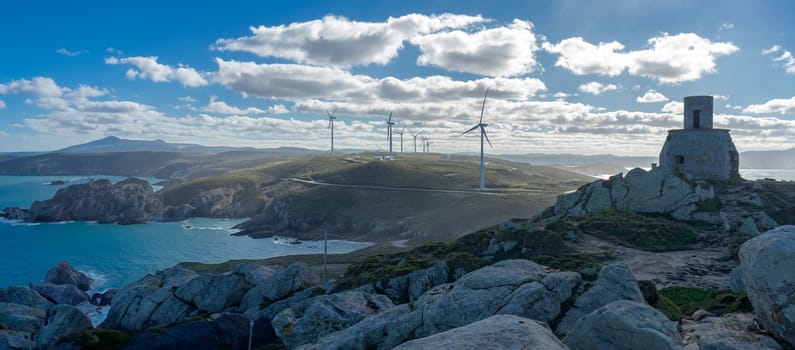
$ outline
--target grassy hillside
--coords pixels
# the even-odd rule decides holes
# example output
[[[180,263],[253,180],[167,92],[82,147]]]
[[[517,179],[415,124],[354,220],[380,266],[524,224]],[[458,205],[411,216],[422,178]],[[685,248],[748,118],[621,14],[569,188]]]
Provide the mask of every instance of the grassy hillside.
[[[292,235],[308,239],[319,239],[328,224],[332,237],[376,241],[407,239],[417,242],[451,238],[516,217],[529,217],[553,203],[557,194],[577,188],[589,178],[555,168],[533,166],[494,159],[487,166],[486,178],[491,194],[477,193],[479,174],[477,157],[449,157],[437,154],[405,154],[392,161],[374,161],[372,153],[340,156],[306,157],[274,161],[255,167],[227,172],[222,175],[198,179],[162,191],[167,204],[179,204],[215,186],[242,185],[247,193],[240,197],[259,198],[268,205],[262,213],[240,227],[255,236]],[[307,184],[288,180],[293,178],[318,182],[321,184]],[[327,186],[322,184],[344,185],[349,187]],[[363,188],[358,186],[387,187],[383,188]],[[447,190],[463,192],[443,192]]]

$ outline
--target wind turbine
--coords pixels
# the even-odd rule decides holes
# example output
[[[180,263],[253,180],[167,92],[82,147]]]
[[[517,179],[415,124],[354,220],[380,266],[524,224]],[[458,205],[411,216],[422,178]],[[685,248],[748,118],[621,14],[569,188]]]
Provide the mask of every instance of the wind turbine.
[[[333,112],[329,114],[328,110],[326,110],[329,120],[328,129],[330,129],[331,133],[331,154],[333,154],[334,148],[334,132],[333,123],[336,118],[334,115],[336,112],[336,107]]]
[[[400,152],[403,153],[403,136],[406,128],[405,127],[399,132],[400,138]]]
[[[426,139],[426,152],[430,152],[430,147],[432,143],[429,139]]]
[[[486,98],[489,90],[487,89],[485,93],[481,111],[480,119],[479,123],[463,133],[462,132],[462,136],[476,129],[480,128],[480,138],[481,144],[480,151],[480,190],[483,192],[484,188],[484,137],[492,149],[493,147],[484,129],[489,125],[483,123],[483,115],[485,107]]]
[[[416,134],[410,130],[409,131],[412,136],[413,136],[414,148],[414,153],[418,152],[417,151],[417,142],[416,144],[417,137],[421,134],[419,133]]]
[[[427,153],[426,148],[428,140],[428,138],[424,136],[422,136],[422,151]]]
[[[392,113],[391,110],[388,119],[386,123],[388,127],[388,131],[389,151],[389,155],[391,158],[393,153],[392,150],[392,127],[395,123],[391,121],[392,117]]]

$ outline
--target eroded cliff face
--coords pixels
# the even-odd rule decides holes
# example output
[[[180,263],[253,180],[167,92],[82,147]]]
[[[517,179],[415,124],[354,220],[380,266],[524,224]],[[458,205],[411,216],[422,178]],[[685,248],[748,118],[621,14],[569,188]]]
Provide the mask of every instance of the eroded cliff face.
[[[156,216],[154,219],[169,221],[174,221],[183,220],[192,217],[237,218],[251,217],[260,213],[265,205],[265,200],[256,195],[251,195],[244,185],[238,184],[222,186],[201,190],[195,193],[182,202],[178,203],[173,203],[166,205],[161,215]]]
[[[151,216],[161,211],[163,207],[162,203],[156,196],[148,182],[135,178],[129,178],[115,184],[105,179],[95,180],[85,184],[74,185],[58,190],[53,198],[43,201],[35,201],[28,210],[16,208],[7,208],[3,211],[8,218],[36,222],[81,221],[95,221],[102,223],[135,224],[147,222]]]

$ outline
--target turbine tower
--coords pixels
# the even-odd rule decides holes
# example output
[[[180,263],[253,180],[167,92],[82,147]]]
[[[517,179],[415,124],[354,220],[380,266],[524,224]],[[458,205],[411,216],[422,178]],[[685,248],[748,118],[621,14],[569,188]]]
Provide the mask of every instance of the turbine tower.
[[[399,132],[400,138],[400,152],[403,153],[403,136],[405,132],[406,128],[405,127]]]
[[[462,132],[462,136],[476,129],[480,128],[480,138],[481,144],[480,151],[480,190],[483,191],[484,189],[484,137],[492,149],[493,147],[486,133],[485,128],[489,125],[483,123],[483,115],[485,107],[486,98],[488,93],[488,88],[485,93],[481,111],[480,119],[479,123],[463,133]]]
[[[331,133],[331,153],[333,156],[334,146],[334,132],[333,123],[336,118],[334,115],[336,112],[336,108],[332,113],[329,113],[327,109],[326,111],[329,118],[328,130],[329,128]]]
[[[388,131],[389,150],[389,155],[391,158],[393,154],[392,149],[392,127],[395,123],[391,121],[392,117],[392,113],[391,110],[388,119],[386,123],[388,127],[387,133]]]

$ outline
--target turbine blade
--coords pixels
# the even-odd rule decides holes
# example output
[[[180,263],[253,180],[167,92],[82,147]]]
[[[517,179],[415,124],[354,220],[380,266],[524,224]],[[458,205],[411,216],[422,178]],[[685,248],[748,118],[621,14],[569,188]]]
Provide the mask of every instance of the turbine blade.
[[[328,129],[331,129],[332,125],[332,120],[330,117],[329,120]]]
[[[390,123],[392,118],[392,111],[391,110],[389,114],[388,121],[386,122]]]
[[[482,124],[482,122],[485,106],[487,96],[489,89],[487,88],[485,93],[484,95],[484,99],[482,104],[482,108],[480,118],[479,124]]]
[[[480,124],[476,125],[469,129],[460,135],[462,135],[462,136],[478,128],[479,126],[480,128]]]
[[[481,127],[482,132],[490,147],[491,148],[493,149],[493,147],[491,143],[485,130],[485,128]]]

